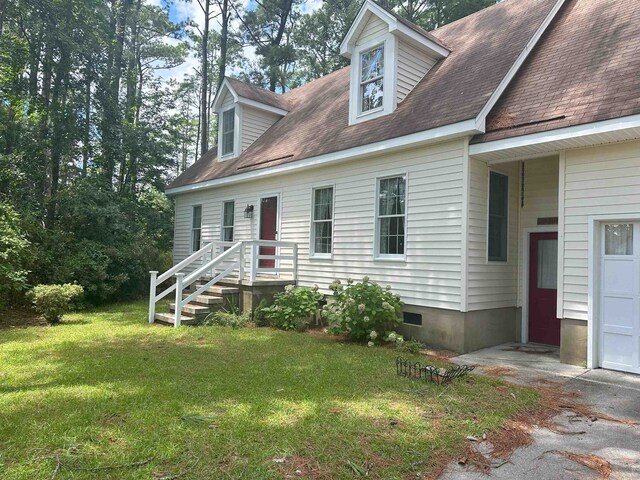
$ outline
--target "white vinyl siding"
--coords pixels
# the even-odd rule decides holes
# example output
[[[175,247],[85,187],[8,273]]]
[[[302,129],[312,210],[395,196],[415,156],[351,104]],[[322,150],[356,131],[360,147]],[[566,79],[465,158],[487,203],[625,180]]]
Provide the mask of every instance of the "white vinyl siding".
[[[471,158],[469,172],[470,176],[468,234],[467,307],[468,311],[516,306],[518,293],[518,204],[519,198],[518,163],[500,165],[492,168],[496,172],[509,175],[509,198],[508,249],[507,262],[488,262],[487,256],[488,200],[489,174],[490,169],[485,162]]]
[[[462,241],[461,235],[462,215],[462,176],[464,152],[464,140],[456,140],[425,147],[268,178],[176,196],[175,262],[182,260],[189,253],[184,222],[190,204],[201,201],[204,206],[203,243],[220,237],[222,201],[233,197],[238,205],[258,205],[258,197],[265,193],[281,192],[281,240],[299,243],[299,284],[307,286],[318,284],[325,293],[329,293],[327,286],[335,279],[362,278],[365,274],[384,285],[389,285],[409,304],[460,310]],[[400,172],[406,173],[408,178],[407,203],[406,262],[387,262],[374,260],[376,179],[385,176],[394,176]],[[312,188],[328,184],[334,187],[333,259],[329,263],[309,260]],[[235,240],[256,238],[258,221],[254,219],[236,218]]]
[[[271,127],[275,123],[281,118],[279,115],[243,105],[242,107],[242,123],[241,127],[242,133],[242,150],[246,149]]]
[[[636,141],[578,150],[571,150],[566,152],[564,179],[565,184],[564,207],[564,267],[562,276],[563,290],[563,317],[587,321],[588,290],[588,217],[592,215],[622,215],[637,214],[640,219],[640,142]]]
[[[221,111],[225,110],[233,106],[234,102],[233,96],[227,91],[224,98],[223,99],[221,105]]]
[[[371,14],[369,19],[366,23],[361,32],[356,42],[356,46],[363,45],[370,41],[382,36],[387,33],[389,28],[387,24],[375,15]]]
[[[546,158],[527,160],[524,165],[524,205],[520,208],[521,224],[521,229],[537,227],[539,218],[545,218],[558,217],[558,184],[559,162],[557,157]]]
[[[433,66],[438,61],[430,57],[419,49],[403,41],[398,41],[397,71],[397,102],[400,103],[411,91]]]

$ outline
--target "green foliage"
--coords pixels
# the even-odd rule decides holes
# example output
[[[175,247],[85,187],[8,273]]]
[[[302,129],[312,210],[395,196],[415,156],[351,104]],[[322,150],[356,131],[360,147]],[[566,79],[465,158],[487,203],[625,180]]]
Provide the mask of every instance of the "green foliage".
[[[354,283],[350,278],[347,282],[346,288],[338,279],[329,286],[334,294],[334,301],[324,306],[322,316],[329,321],[328,332],[337,335],[346,333],[350,339],[379,343],[385,331],[391,331],[402,322],[399,317],[402,305],[399,296],[392,293],[389,287],[385,289],[375,282],[370,281],[368,277],[364,277],[361,283]]]
[[[261,327],[266,327],[270,325],[270,321],[268,317],[266,309],[267,309],[269,305],[266,299],[264,298],[260,300],[258,306],[254,309],[253,316],[253,320],[256,326]]]
[[[274,297],[274,305],[261,309],[262,314],[268,319],[269,323],[279,329],[303,331],[309,326],[309,318],[317,312],[320,301],[325,297],[318,290],[317,286],[313,288],[301,287],[295,287],[289,284],[282,293],[277,293]]]
[[[37,312],[41,314],[50,324],[55,324],[59,323],[63,315],[71,310],[74,301],[78,299],[83,293],[83,289],[80,285],[68,284],[57,285],[37,285],[28,293],[31,299]]]
[[[216,326],[229,327],[235,329],[245,327],[250,322],[249,313],[241,314],[236,312],[221,310],[209,314],[201,324],[203,326]]]
[[[418,341],[414,340],[408,340],[397,344],[396,348],[399,352],[412,354],[416,354],[420,352],[424,348],[424,344]]]
[[[0,202],[0,306],[10,303],[15,300],[19,293],[26,288],[27,271],[23,267],[26,251],[29,244],[21,230],[20,221],[19,216],[9,203]]]

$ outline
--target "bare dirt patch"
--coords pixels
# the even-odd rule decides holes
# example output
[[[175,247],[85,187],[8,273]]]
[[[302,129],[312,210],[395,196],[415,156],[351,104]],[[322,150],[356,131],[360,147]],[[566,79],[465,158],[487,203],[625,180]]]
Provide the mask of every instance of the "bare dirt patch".
[[[24,328],[38,326],[47,326],[47,322],[32,310],[25,307],[23,308],[15,308],[0,310],[0,329],[19,328]]]

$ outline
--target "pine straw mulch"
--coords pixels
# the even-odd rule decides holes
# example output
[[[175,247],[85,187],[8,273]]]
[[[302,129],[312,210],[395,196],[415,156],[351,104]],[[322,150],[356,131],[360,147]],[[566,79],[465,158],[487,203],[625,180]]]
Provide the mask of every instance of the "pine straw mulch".
[[[539,393],[540,399],[536,405],[529,409],[518,414],[506,422],[500,430],[489,435],[487,439],[491,447],[491,453],[487,456],[480,452],[475,446],[473,442],[468,442],[458,463],[468,464],[473,468],[488,475],[492,467],[496,468],[508,462],[515,450],[530,445],[533,441],[532,433],[534,426],[550,430],[556,433],[566,435],[578,435],[586,432],[574,432],[564,429],[554,419],[564,412],[571,412],[578,416],[593,422],[599,419],[626,425],[639,426],[640,422],[621,419],[597,412],[591,407],[580,402],[578,393],[563,391],[558,384],[543,378],[534,379],[535,386],[531,387]],[[603,479],[609,479],[612,470],[611,463],[596,455],[554,450],[544,454],[556,454],[582,465],[594,471]],[[439,472],[443,472],[444,466]]]

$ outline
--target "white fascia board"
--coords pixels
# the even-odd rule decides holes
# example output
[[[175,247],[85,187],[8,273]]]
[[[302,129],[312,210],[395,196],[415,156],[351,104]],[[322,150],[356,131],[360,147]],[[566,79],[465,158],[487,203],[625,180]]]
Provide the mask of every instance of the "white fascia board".
[[[347,58],[351,58],[355,46],[355,42],[359,35],[369,14],[373,14],[388,24],[388,31],[393,34],[400,36],[412,43],[427,49],[431,51],[437,58],[446,58],[450,52],[445,48],[428,38],[413,30],[397,20],[397,19],[371,0],[367,0],[362,6],[356,17],[350,27],[340,46],[340,54]]]
[[[212,105],[213,111],[218,112],[221,106],[220,103],[223,97],[226,90],[227,90],[233,95],[234,102],[238,102],[238,96],[227,80],[225,77],[217,93]]]
[[[389,31],[395,35],[396,35],[408,42],[418,47],[429,50],[436,58],[440,59],[448,57],[450,51],[428,38],[394,19],[394,25],[391,26]]]
[[[237,97],[237,103],[238,103],[269,112],[280,115],[281,116],[285,116],[289,111],[275,107],[253,100],[242,97]]]
[[[629,129],[640,128],[640,114],[631,116],[557,129],[549,131],[536,133],[471,145],[469,152],[470,156],[506,151],[521,147],[525,147],[545,144],[560,141],[590,136],[615,132]]]
[[[439,142],[455,137],[472,136],[483,132],[476,130],[476,119],[471,119],[462,122],[404,136],[365,145],[276,166],[257,170],[170,189],[165,190],[165,194],[170,195],[199,191],[204,189],[254,180],[263,177],[298,171],[334,163],[353,160],[363,157],[410,148],[426,144]]]
[[[488,101],[478,115],[478,119],[484,120],[506,89],[511,81],[523,64],[550,24],[565,2],[565,0],[558,0],[552,9],[527,44],[496,89],[491,96]]]

